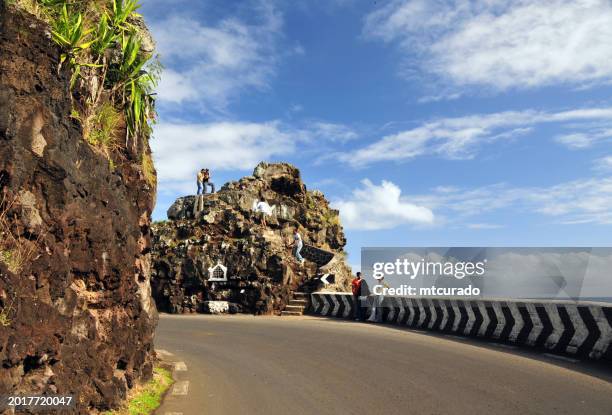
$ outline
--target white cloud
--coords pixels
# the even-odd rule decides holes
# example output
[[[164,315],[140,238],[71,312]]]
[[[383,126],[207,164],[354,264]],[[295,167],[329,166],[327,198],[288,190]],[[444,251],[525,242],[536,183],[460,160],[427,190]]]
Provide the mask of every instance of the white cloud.
[[[192,85],[192,81],[186,76],[171,69],[165,69],[162,76],[162,79],[157,89],[157,93],[160,100],[172,103],[179,104],[184,101],[194,101],[198,100],[199,96],[198,90]]]
[[[498,229],[503,228],[503,226],[498,224],[482,223],[471,223],[467,224],[468,229],[485,230]]]
[[[554,218],[557,223],[564,224],[592,223],[597,224],[612,224],[612,177],[582,179],[563,183],[547,187],[511,187],[505,184],[498,184],[470,189],[452,188],[436,189],[430,194],[410,197],[413,202],[446,215],[452,216],[454,221],[493,212],[498,210],[511,208],[516,212],[536,212],[542,215]]]
[[[351,128],[345,125],[336,123],[322,122],[312,122],[309,126],[311,133],[318,138],[320,138],[335,142],[344,142],[358,138],[358,134]]]
[[[372,230],[387,229],[406,224],[431,224],[434,220],[434,215],[432,211],[426,208],[403,200],[400,188],[392,182],[384,181],[379,185],[375,185],[369,179],[363,179],[363,187],[354,190],[349,198],[333,202],[335,208],[339,209],[343,225],[349,229]]]
[[[569,148],[574,149],[581,149],[589,147],[594,143],[592,137],[587,134],[581,133],[575,133],[569,134],[561,135],[555,138],[557,142]]]
[[[612,156],[606,156],[595,161],[595,169],[605,171],[612,171]]]
[[[202,110],[209,112],[224,111],[229,102],[245,89],[268,89],[270,78],[274,75],[278,52],[277,42],[282,26],[282,18],[271,6],[261,2],[251,13],[258,18],[256,23],[247,23],[235,17],[226,18],[213,25],[206,25],[189,17],[171,15],[161,21],[154,22],[150,25],[164,64],[167,68],[163,73],[158,93],[160,102],[198,104]]]
[[[444,118],[424,123],[417,127],[386,136],[365,147],[337,155],[340,160],[356,166],[382,161],[401,161],[424,155],[437,155],[452,159],[471,159],[481,145],[526,134],[538,125],[546,123],[556,123],[567,129],[592,128],[589,122],[612,122],[612,108],[587,108],[553,113],[530,110],[482,114],[453,118]],[[557,138],[561,142],[568,145],[572,138]],[[589,132],[595,137],[599,132]]]
[[[612,26],[612,3],[606,0],[451,0],[394,0],[366,16],[364,31],[366,36],[389,42],[397,42],[408,61],[416,56],[420,59],[416,69],[436,76],[446,83],[457,86],[482,85],[498,90],[513,88],[523,89],[555,84],[571,84],[579,86],[607,83],[612,80]]]
[[[366,179],[362,181],[363,187],[353,190],[351,196],[331,203],[335,208],[339,209],[343,225],[348,229],[367,230],[389,229],[406,224],[418,225],[457,224],[476,230],[498,229],[507,226],[503,223],[470,222],[469,219],[509,208],[517,214],[531,214],[536,213],[552,219],[554,223],[566,225],[577,224],[612,224],[612,177],[597,178],[576,180],[546,187],[512,187],[503,183],[474,188],[461,188],[449,186],[439,186],[427,195],[404,195],[398,185],[384,180],[379,186]]]
[[[559,143],[571,149],[583,149],[588,148],[601,141],[612,138],[612,129],[607,128],[605,129],[591,128],[587,131],[561,135],[556,137],[555,140]]]
[[[305,53],[306,53],[304,48],[302,45],[298,44],[293,49],[293,53],[296,55],[305,55]]]
[[[258,123],[226,122],[214,122],[216,123],[198,124],[162,123],[155,127],[155,137],[150,141],[161,186],[167,191],[175,190],[182,191],[193,187],[193,178],[196,171],[203,167],[207,167],[213,170],[249,170],[261,161],[292,153],[296,147],[288,131],[283,130],[278,122]]]
[[[153,152],[160,183],[166,191],[186,191],[193,187],[193,174],[199,169],[205,166],[214,170],[250,170],[261,161],[269,161],[278,157],[285,157],[295,153],[297,149],[303,150],[321,151],[323,141],[340,141],[352,137],[353,131],[345,125],[322,122],[313,122],[303,129],[274,120],[267,122],[212,122],[206,123],[162,122],[154,127],[154,138],[150,141]]]

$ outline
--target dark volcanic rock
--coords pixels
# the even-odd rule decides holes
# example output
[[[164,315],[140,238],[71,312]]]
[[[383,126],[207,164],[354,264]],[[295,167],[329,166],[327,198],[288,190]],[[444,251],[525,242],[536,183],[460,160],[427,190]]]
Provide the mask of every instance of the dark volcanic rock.
[[[330,289],[346,289],[351,270],[345,265],[343,248],[346,242],[337,211],[331,208],[321,192],[307,190],[296,168],[286,163],[273,164],[261,163],[255,169],[253,175],[225,185],[218,193],[201,196],[189,196],[178,198],[168,211],[169,221],[153,223],[153,265],[152,280],[153,294],[159,310],[175,313],[186,312],[242,312],[266,314],[279,312],[286,304],[292,291],[313,289],[316,285],[316,277],[326,273],[334,274],[337,283]],[[294,259],[291,246],[292,231],[297,225],[305,244],[326,251],[317,253],[315,249],[311,250],[310,260],[302,266]],[[253,212],[253,203],[263,198],[274,209],[267,219],[267,226],[262,226],[260,213]],[[215,280],[215,268],[219,263],[225,268],[226,281]],[[217,273],[223,277],[223,268],[218,266]]]
[[[79,123],[71,119],[71,97],[68,89],[69,75],[65,69],[58,74],[59,51],[50,38],[48,28],[31,16],[5,9],[3,1],[0,5],[0,227],[2,234],[0,253],[0,395],[26,395],[48,393],[76,396],[78,413],[93,413],[117,404],[134,382],[151,376],[153,336],[157,315],[150,293],[150,216],[156,191],[147,185],[137,160],[125,159],[111,171],[108,158],[85,142]]]

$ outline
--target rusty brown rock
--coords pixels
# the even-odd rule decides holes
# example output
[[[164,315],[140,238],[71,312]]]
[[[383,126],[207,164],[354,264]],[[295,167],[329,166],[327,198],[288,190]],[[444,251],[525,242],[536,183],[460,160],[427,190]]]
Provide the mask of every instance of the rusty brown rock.
[[[157,314],[150,297],[149,272],[150,218],[156,191],[147,185],[137,163],[127,160],[111,171],[107,157],[86,143],[79,123],[70,118],[71,98],[68,88],[69,75],[65,69],[58,74],[59,50],[49,38],[47,26],[28,15],[4,7],[5,2],[0,2],[0,201],[5,220],[0,266],[0,332],[0,394],[74,394],[77,398],[77,413],[93,413],[115,406],[136,380],[151,377],[153,337]],[[15,261],[18,253],[26,259],[20,264]]]

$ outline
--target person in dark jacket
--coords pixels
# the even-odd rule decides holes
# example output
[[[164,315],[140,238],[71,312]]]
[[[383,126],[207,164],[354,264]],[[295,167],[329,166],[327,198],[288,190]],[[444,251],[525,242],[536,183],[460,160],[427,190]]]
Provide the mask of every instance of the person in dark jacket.
[[[360,299],[362,288],[363,281],[361,278],[361,272],[357,272],[355,277],[351,282],[353,298],[354,310],[354,317],[356,321],[362,320],[361,305]]]

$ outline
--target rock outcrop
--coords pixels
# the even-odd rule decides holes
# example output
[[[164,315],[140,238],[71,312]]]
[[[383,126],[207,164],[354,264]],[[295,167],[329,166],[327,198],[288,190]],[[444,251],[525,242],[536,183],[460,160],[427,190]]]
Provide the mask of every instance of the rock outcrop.
[[[58,394],[75,396],[76,406],[69,413],[93,413],[115,406],[135,382],[152,376],[153,334],[157,319],[156,309],[150,295],[150,215],[154,204],[155,190],[145,179],[139,160],[127,156],[110,163],[108,157],[85,141],[80,123],[71,117],[72,99],[69,89],[70,72],[65,68],[58,72],[60,51],[50,38],[49,27],[32,16],[0,2],[0,233],[0,395]]]
[[[153,294],[159,310],[173,313],[190,312],[242,312],[260,314],[279,313],[286,304],[293,290],[316,289],[318,277],[325,274],[333,274],[336,282],[332,288],[346,288],[350,275],[350,270],[345,263],[344,246],[346,242],[337,211],[331,208],[321,192],[307,190],[296,168],[288,164],[275,164],[259,163],[252,175],[224,185],[217,193],[200,196],[188,196],[177,199],[167,212],[169,220],[153,224],[153,265],[152,280]],[[294,257],[291,246],[293,229],[297,227],[304,241],[309,259],[300,265]],[[254,203],[263,199],[273,211],[266,218],[266,227],[262,223],[262,214],[254,211]]]

